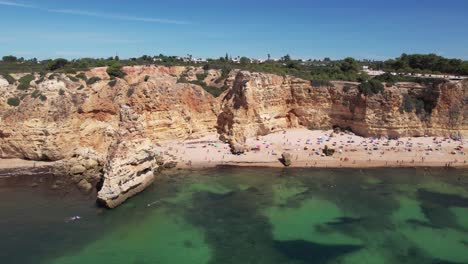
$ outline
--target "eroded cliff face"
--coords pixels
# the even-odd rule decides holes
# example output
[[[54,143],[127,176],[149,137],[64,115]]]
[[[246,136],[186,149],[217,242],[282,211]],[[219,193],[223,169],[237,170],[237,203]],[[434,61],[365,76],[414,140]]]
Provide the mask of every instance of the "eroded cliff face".
[[[403,83],[387,88],[382,94],[367,96],[359,94],[358,83],[332,82],[331,85],[314,87],[311,82],[292,77],[284,77],[276,75],[259,73],[240,72],[237,76],[232,88],[225,95],[221,103],[221,112],[218,116],[218,132],[233,145],[243,144],[248,137],[267,134],[271,132],[288,128],[303,127],[313,129],[338,127],[350,129],[356,133],[365,136],[388,136],[392,137],[403,136],[442,135],[447,136],[455,134],[468,135],[467,114],[468,82],[447,83],[434,86]],[[404,111],[403,102],[406,96],[423,104],[422,110]]]
[[[162,140],[181,139],[198,136],[205,133],[216,131],[218,104],[215,98],[196,85],[177,83],[179,76],[190,71],[184,67],[170,67],[139,66],[123,68],[127,75],[124,79],[117,79],[113,86],[105,68],[97,68],[85,73],[88,78],[97,77],[102,79],[88,86],[84,80],[76,80],[73,76],[61,74],[48,75],[43,78],[37,75],[27,91],[16,90],[16,86],[2,82],[0,89],[0,158],[19,158],[35,160],[60,161],[62,172],[70,175],[75,182],[89,187],[89,183],[102,185],[98,198],[101,203],[109,207],[115,207],[129,197],[145,188],[154,179],[154,171],[158,168],[154,146]],[[9,97],[21,99],[19,106],[10,106],[7,102]]]
[[[467,98],[468,82],[448,83],[432,87],[409,83],[399,83],[386,89],[381,95],[365,96],[359,93],[357,83],[335,82],[331,85],[315,87],[308,81],[288,76],[284,77],[272,74],[233,71],[221,82],[221,71],[211,70],[206,72],[199,68],[142,66],[123,68],[128,75],[111,83],[105,68],[96,68],[85,73],[87,78],[96,77],[102,79],[92,84],[65,74],[48,74],[42,77],[37,74],[29,89],[25,91],[17,90],[17,84],[11,85],[0,77],[0,158],[19,158],[35,160],[63,160],[63,168],[76,181],[87,187],[89,183],[102,185],[98,197],[100,202],[109,207],[116,206],[151,183],[158,168],[164,158],[156,156],[155,145],[165,140],[195,138],[210,132],[218,132],[221,139],[228,140],[234,148],[241,149],[247,138],[289,128],[302,127],[313,129],[338,127],[347,128],[364,136],[407,136],[468,134],[468,113]],[[219,98],[215,98],[200,87],[186,82],[198,80],[203,75],[205,83],[213,87],[230,87]],[[424,105],[417,110],[405,111],[402,107],[406,97]],[[6,102],[11,98],[20,98],[20,106],[12,106]],[[182,83],[177,82],[182,78],[186,81]],[[15,75],[18,80],[23,75]]]
[[[32,87],[27,91],[18,91],[15,85],[1,86],[0,91],[0,158],[20,158],[36,160],[59,160],[71,156],[76,148],[90,147],[105,156],[109,147],[115,139],[115,134],[120,122],[119,113],[123,105],[130,107],[139,117],[145,128],[144,134],[150,139],[155,141],[159,140],[183,138],[214,130],[216,123],[217,101],[197,85],[177,83],[178,76],[186,69],[182,67],[141,67],[124,68],[128,75],[123,79],[118,79],[114,87],[109,86],[109,78],[104,68],[97,68],[85,73],[88,77],[99,76],[102,80],[88,86],[84,81],[71,81],[68,75],[58,75],[39,83],[31,82]],[[22,103],[17,107],[8,106],[7,99],[15,97],[20,98]],[[41,100],[40,96],[34,97],[34,93],[45,96],[46,100]],[[36,75],[36,80],[41,78]],[[145,81],[146,76],[150,77]]]

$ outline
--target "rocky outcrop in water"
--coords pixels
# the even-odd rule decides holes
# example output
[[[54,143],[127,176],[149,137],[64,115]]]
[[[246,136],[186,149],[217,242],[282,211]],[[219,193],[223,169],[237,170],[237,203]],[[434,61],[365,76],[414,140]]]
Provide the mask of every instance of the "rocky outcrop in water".
[[[134,112],[128,105],[122,105],[120,112],[120,125],[117,133],[115,142],[110,147],[106,163],[104,167],[103,183],[98,194],[98,203],[110,208],[113,208],[120,204],[130,197],[143,190],[154,181],[154,173],[158,166],[156,162],[156,151],[152,142],[144,134],[146,124],[142,121],[143,117]]]

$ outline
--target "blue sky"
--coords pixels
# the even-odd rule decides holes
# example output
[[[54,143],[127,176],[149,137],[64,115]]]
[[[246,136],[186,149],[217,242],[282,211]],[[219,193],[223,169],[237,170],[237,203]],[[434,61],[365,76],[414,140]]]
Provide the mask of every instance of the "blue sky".
[[[403,53],[436,53],[443,56],[468,59],[468,0],[427,1],[399,0],[386,1],[370,0],[302,0],[238,0],[234,1],[212,0],[168,0],[164,1],[134,0],[90,0],[70,1],[48,0],[0,0],[0,56],[11,54],[24,57],[51,58],[107,57],[117,54],[122,58],[158,54],[179,55],[192,54],[196,57],[220,57],[227,52],[233,56],[243,55],[252,57],[265,58],[269,52],[274,58],[289,54],[294,58],[341,58],[349,56],[358,58],[381,59],[396,57]]]

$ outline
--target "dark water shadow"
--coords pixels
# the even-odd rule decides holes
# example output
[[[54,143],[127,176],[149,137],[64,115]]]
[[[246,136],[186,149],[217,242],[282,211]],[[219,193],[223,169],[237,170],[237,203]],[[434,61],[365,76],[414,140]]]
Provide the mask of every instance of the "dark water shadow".
[[[357,251],[363,248],[362,246],[350,245],[326,245],[300,240],[294,240],[290,241],[274,241],[274,247],[283,254],[287,256],[291,259],[297,259],[302,261],[306,263],[327,263],[332,260],[344,255]]]
[[[435,228],[453,228],[459,230],[466,231],[466,228],[462,227],[458,222],[456,217],[450,209],[450,207],[461,207],[468,208],[468,198],[459,195],[451,194],[447,194],[435,192],[423,189],[418,189],[417,194],[418,198],[421,202],[421,207],[422,211],[429,220],[431,225]]]

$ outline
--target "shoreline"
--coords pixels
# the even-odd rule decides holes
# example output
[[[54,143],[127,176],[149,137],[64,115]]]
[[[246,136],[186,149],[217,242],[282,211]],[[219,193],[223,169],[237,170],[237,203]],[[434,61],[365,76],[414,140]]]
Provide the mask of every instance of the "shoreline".
[[[315,165],[309,165],[302,163],[298,164],[294,164],[290,166],[285,166],[279,162],[256,162],[252,163],[246,162],[234,162],[211,164],[197,164],[193,166],[178,166],[175,168],[182,170],[189,170],[206,169],[220,167],[246,167],[269,168],[284,168],[323,169],[360,169],[383,168],[436,168],[459,169],[468,169],[468,164],[454,164],[450,166],[445,166],[445,164],[439,163],[427,163],[415,164],[411,163],[393,164],[376,163],[376,162],[369,164],[343,164],[340,166],[336,166],[334,163],[330,162],[330,164],[322,163]]]
[[[247,139],[245,145],[247,151],[242,154],[235,155],[230,152],[230,148],[228,144],[219,140],[219,136],[215,133],[207,134],[196,139],[174,140],[159,142],[156,149],[166,162],[176,162],[175,169],[195,169],[212,168],[220,166],[253,167],[267,167],[280,168],[285,167],[280,161],[282,153],[289,153],[291,157],[291,165],[287,167],[298,168],[408,168],[416,167],[439,168],[468,168],[468,155],[464,152],[468,147],[468,140],[454,140],[442,137],[412,137],[396,139],[376,138],[365,138],[346,132],[340,132],[300,129],[290,129],[272,133],[267,135]],[[15,159],[0,159],[0,172],[20,170],[33,170],[52,167],[61,161],[50,162]],[[331,156],[326,156],[322,153],[325,146],[335,149],[335,153]]]
[[[296,168],[311,169],[315,168],[320,169],[356,169],[379,168],[437,168],[460,169],[468,169],[468,164],[453,164],[450,166],[445,166],[445,163],[439,162],[413,163],[409,162],[405,162],[397,164],[390,164],[382,162],[360,163],[343,163],[337,166],[335,161],[327,162],[319,162],[316,164],[310,165],[307,163],[302,162],[293,164],[289,166],[285,166],[279,161],[275,162],[235,162],[213,163],[202,163],[192,164],[192,166],[182,165],[178,165],[171,170],[190,170],[207,169],[219,167],[245,167],[268,168]],[[20,164],[16,166],[4,166],[3,162],[9,159],[0,159],[0,176],[3,174],[9,174],[18,171],[24,172],[49,168],[54,165],[51,164],[47,164],[35,167],[28,164]]]

